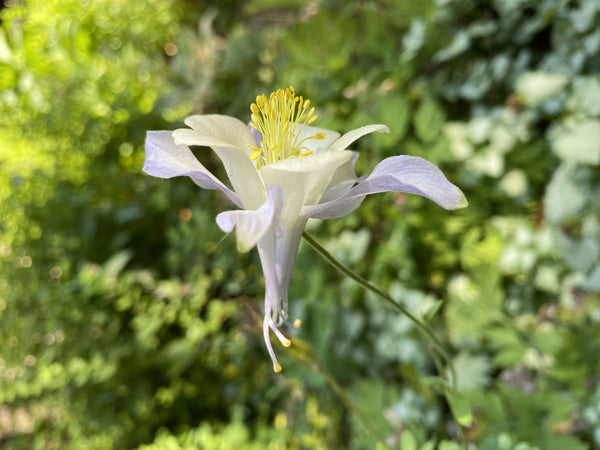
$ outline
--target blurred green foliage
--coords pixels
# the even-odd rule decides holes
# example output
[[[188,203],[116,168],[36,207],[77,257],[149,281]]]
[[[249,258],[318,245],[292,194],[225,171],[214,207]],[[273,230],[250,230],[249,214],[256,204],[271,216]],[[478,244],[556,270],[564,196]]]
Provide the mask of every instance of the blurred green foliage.
[[[301,248],[291,286],[292,316],[303,318],[296,345],[282,355],[283,373],[273,374],[261,341],[259,321],[264,284],[256,254],[238,255],[232,238],[224,238],[213,221],[217,212],[232,207],[217,193],[198,190],[189,180],[158,180],[141,174],[145,130],[176,128],[187,114],[212,112],[249,119],[248,105],[257,94],[292,84],[318,108],[320,126],[344,131],[370,123],[386,123],[393,132],[359,141],[358,173],[363,175],[383,157],[403,153],[422,156],[439,165],[468,196],[469,209],[446,213],[422,198],[393,194],[367,199],[356,213],[342,219],[309,223],[310,230],[339,259],[385,289],[416,316],[438,311],[428,322],[452,350],[459,380],[456,402],[470,406],[475,421],[462,434],[476,449],[580,449],[600,446],[600,59],[600,5],[586,0],[433,0],[323,1],[265,0],[188,2],[175,0],[16,1],[0,11],[0,443],[5,448],[138,448],[143,449],[374,448],[376,444],[315,365],[318,357],[392,449],[459,449],[457,427],[431,377],[436,372],[426,343],[411,322],[326,266],[309,248]],[[197,156],[217,174],[222,173],[217,159],[202,150]]]

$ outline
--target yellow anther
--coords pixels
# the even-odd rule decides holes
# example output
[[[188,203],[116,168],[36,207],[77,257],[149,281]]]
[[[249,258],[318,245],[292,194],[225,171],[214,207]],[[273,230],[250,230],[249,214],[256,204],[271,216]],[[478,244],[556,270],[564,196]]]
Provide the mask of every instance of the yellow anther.
[[[264,165],[290,158],[310,156],[314,152],[305,146],[305,142],[312,139],[324,139],[324,133],[318,133],[312,136],[300,138],[305,128],[316,120],[315,108],[310,106],[311,101],[295,94],[295,89],[291,86],[285,89],[279,89],[268,96],[262,94],[256,97],[256,102],[250,106],[251,114],[251,126],[261,133],[262,140],[260,147],[250,146],[251,151],[249,155],[250,159],[256,162],[256,166],[259,170]]]
[[[289,339],[285,339],[281,341],[282,345],[285,347],[290,347],[291,345],[291,341]]]
[[[293,324],[295,328],[299,328],[302,324],[301,320],[299,319],[295,319],[293,323]]]
[[[280,364],[275,364],[273,368],[274,372],[277,373],[281,372],[282,368]]]

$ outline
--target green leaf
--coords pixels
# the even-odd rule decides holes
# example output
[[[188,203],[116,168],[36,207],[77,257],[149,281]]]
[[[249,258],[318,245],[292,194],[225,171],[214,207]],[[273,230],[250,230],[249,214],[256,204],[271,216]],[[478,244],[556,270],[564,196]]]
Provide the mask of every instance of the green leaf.
[[[445,114],[439,105],[431,98],[425,97],[421,102],[413,118],[413,122],[417,136],[424,142],[432,142],[442,130],[445,122]]]
[[[582,287],[593,291],[600,292],[600,264],[597,264],[595,268],[591,272],[584,282]]]
[[[484,356],[471,355],[465,352],[461,352],[453,360],[454,367],[457,375],[457,389],[461,391],[472,390],[485,386],[489,383],[489,373],[491,370],[491,365],[488,357]]]
[[[515,89],[516,93],[524,104],[528,106],[536,106],[561,92],[569,80],[565,75],[546,72],[529,72],[522,75],[516,82]]]
[[[595,237],[585,237],[581,239],[572,238],[562,233],[556,233],[556,241],[558,250],[560,254],[572,269],[584,273],[588,272],[598,260],[598,256],[600,253],[600,245]]]
[[[132,252],[128,250],[122,250],[111,257],[104,265],[103,271],[106,278],[111,279],[116,279],[117,277],[131,259],[133,256]]]
[[[378,99],[375,115],[378,121],[389,126],[391,135],[387,136],[375,135],[374,138],[379,142],[384,143],[397,142],[403,138],[406,132],[410,118],[410,111],[408,103],[405,97],[397,93],[391,93],[383,97]]]
[[[562,160],[583,164],[596,165],[600,164],[600,121],[596,119],[586,119],[576,122],[567,124],[555,131],[553,150]]]
[[[512,439],[508,433],[500,433],[502,434],[488,436],[485,440],[482,445],[481,450],[513,450],[513,443]]]
[[[12,65],[0,62],[0,90],[8,89],[15,87],[18,83],[18,74],[16,69]]]
[[[461,450],[461,448],[459,444],[453,441],[441,441],[438,450]]]
[[[450,406],[452,410],[454,417],[459,424],[465,427],[470,427],[472,423],[473,419],[471,409],[471,405],[468,399],[463,396],[452,394],[448,394],[448,398]]]
[[[422,317],[424,322],[428,322],[432,320],[435,315],[436,315],[443,303],[443,301],[442,300],[438,300],[423,313]]]
[[[383,436],[392,431],[392,427],[388,421],[384,418],[383,411],[399,396],[397,390],[394,386],[385,384],[379,381],[372,381],[364,380],[356,383],[351,387],[350,395],[359,410],[368,418],[371,424],[379,436]],[[359,444],[359,448],[368,448],[373,446],[373,437],[367,433],[363,426],[354,415],[351,415],[351,422],[354,433],[355,444]]]
[[[405,430],[402,434],[401,436],[400,445],[401,450],[417,450],[417,447],[418,448],[416,439],[413,433],[409,430]]]
[[[455,277],[449,284],[449,299],[444,311],[446,321],[451,339],[458,345],[470,342],[482,336],[489,328],[490,323],[503,317],[502,308],[504,296],[500,284],[499,273],[495,267],[482,266],[474,270],[472,278],[462,275]]]
[[[441,378],[434,376],[430,376],[426,377],[422,377],[420,380],[423,384],[434,387],[442,391],[447,388],[450,387]]]
[[[421,446],[420,450],[435,450],[436,446],[436,441],[434,440],[430,440]]]
[[[551,224],[560,224],[579,215],[585,206],[589,198],[590,194],[587,181],[588,177],[587,171],[565,163],[556,170],[547,186],[544,198],[544,207],[546,218]]]
[[[595,116],[600,116],[600,82],[597,77],[584,77],[575,79],[573,83],[574,92],[569,101],[569,105],[573,110],[586,115]]]
[[[518,363],[522,360],[524,354],[527,349],[526,345],[522,342],[518,332],[511,328],[499,326],[486,330],[486,335],[490,341],[490,345],[497,350],[494,360],[495,363],[502,367],[509,367]]]

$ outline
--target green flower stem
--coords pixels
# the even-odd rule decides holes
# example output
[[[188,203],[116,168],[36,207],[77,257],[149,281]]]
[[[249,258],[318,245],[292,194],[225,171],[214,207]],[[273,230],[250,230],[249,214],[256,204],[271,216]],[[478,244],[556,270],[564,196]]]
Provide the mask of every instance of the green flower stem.
[[[308,244],[328,262],[335,268],[361,285],[385,300],[395,308],[410,319],[417,327],[429,340],[433,346],[445,360],[449,368],[452,375],[451,385],[451,390],[455,390],[456,384],[456,373],[450,357],[444,348],[441,342],[435,335],[427,325],[422,322],[388,294],[377,287],[352,270],[346,267],[338,261],[325,249],[319,244],[305,231],[301,234]],[[438,370],[441,378],[445,380],[446,376],[443,370]],[[443,393],[448,397],[448,392]]]
[[[346,392],[337,382],[334,377],[323,364],[312,347],[306,342],[296,337],[290,337],[292,345],[286,349],[290,355],[300,362],[307,366],[317,370],[320,374],[324,376],[326,380],[341,399],[346,406],[356,417],[361,423],[367,431],[370,434],[379,442],[384,449],[389,449],[383,438],[378,433],[370,422]]]
[[[371,435],[376,438],[381,445],[386,449],[390,449],[389,448],[383,439],[382,439],[366,417],[362,412],[350,398],[348,394],[341,388],[331,373],[326,368],[319,364],[318,370],[327,380],[346,405],[355,415]]]

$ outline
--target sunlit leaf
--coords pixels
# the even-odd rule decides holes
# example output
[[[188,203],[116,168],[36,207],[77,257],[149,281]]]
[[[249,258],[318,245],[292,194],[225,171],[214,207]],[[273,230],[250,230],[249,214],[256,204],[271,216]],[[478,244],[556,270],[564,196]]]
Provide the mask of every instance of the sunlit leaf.
[[[522,75],[516,82],[516,93],[527,106],[536,106],[560,92],[561,92],[568,82],[568,78],[560,74],[545,72],[529,72]]]
[[[595,119],[585,119],[565,125],[556,130],[554,138],[553,151],[561,158],[566,161],[592,165],[600,164],[600,121]]]

